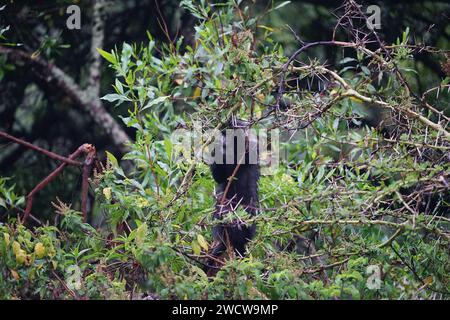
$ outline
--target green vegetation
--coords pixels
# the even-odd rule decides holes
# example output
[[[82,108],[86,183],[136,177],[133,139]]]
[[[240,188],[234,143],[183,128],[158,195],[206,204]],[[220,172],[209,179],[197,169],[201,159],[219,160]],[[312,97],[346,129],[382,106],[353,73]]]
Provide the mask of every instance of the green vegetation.
[[[126,109],[120,116],[134,138],[127,144],[128,152],[121,158],[108,152],[103,171],[95,170],[89,181],[95,198],[89,223],[83,222],[81,209],[55,200],[51,210],[55,214],[40,226],[21,225],[17,220],[18,208],[24,207],[25,197],[17,194],[13,176],[0,179],[0,204],[5,213],[0,219],[0,299],[40,298],[45,299],[139,299],[145,296],[164,299],[448,299],[450,295],[449,274],[449,211],[450,155],[448,78],[430,81],[420,95],[415,76],[424,71],[418,69],[415,54],[420,46],[412,41],[409,30],[399,31],[397,42],[387,46],[351,37],[353,30],[342,24],[338,38],[327,43],[295,43],[296,49],[286,54],[266,16],[259,18],[245,2],[235,1],[214,6],[185,0],[180,3],[195,19],[194,34],[190,42],[180,37],[171,43],[158,41],[149,32],[147,42],[117,44],[117,50],[97,50],[115,74],[110,91],[101,99]],[[214,183],[206,163],[174,160],[179,151],[170,135],[180,126],[192,131],[197,122],[205,129],[222,128],[230,115],[249,120],[255,129],[277,128],[291,140],[282,139],[280,146],[286,155],[277,168],[263,175],[259,183],[262,212],[252,219],[239,209],[236,214],[240,219],[257,222],[257,234],[244,258],[226,255],[224,264],[215,276],[208,278],[201,267],[212,244],[211,228],[214,224]],[[336,64],[326,64],[305,48],[297,57],[292,55],[295,50],[310,45],[313,50],[324,45],[336,55]],[[278,3],[266,14],[271,15],[290,6]],[[446,51],[437,49],[433,52],[449,59]],[[363,23],[359,28],[370,33]]]

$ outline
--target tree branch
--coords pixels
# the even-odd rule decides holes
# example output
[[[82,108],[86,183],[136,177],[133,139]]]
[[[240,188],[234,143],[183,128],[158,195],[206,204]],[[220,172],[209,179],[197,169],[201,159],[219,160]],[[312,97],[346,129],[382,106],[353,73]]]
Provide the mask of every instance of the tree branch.
[[[129,148],[126,144],[130,139],[126,133],[116,120],[107,112],[99,98],[93,98],[84,90],[68,75],[58,67],[38,57],[33,57],[26,52],[21,50],[0,46],[0,53],[5,54],[15,61],[23,61],[36,67],[42,73],[46,76],[45,79],[48,82],[54,81],[59,89],[64,91],[74,102],[78,104],[90,115],[97,125],[103,129],[110,137],[113,143],[121,152],[125,153],[129,151]]]
[[[89,85],[88,89],[93,98],[100,98],[100,81],[101,61],[101,57],[97,51],[97,48],[101,48],[103,46],[104,34],[104,26],[105,28],[103,12],[105,4],[105,0],[96,0],[93,4],[93,23],[92,28],[91,49],[91,53],[90,51],[92,61],[90,67]]]

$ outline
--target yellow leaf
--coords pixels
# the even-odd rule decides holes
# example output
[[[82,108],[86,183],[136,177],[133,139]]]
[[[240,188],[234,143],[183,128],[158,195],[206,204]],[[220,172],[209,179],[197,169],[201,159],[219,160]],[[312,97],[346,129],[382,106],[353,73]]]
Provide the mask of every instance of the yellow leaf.
[[[424,279],[424,283],[428,285],[432,284],[434,281],[433,276],[429,276]]]
[[[263,113],[262,114],[262,110],[260,106],[261,105],[256,104],[254,108],[254,115],[257,119],[258,118],[262,117]]]
[[[201,248],[197,242],[197,241],[193,240],[195,241],[192,241],[191,246],[194,254],[196,255],[200,255],[201,252]]]
[[[204,237],[202,235],[198,234],[197,236],[197,240],[200,246],[206,251],[208,251],[208,244]]]
[[[140,208],[144,208],[149,206],[150,204],[148,200],[142,197],[141,197],[139,198],[138,198],[136,202],[137,202],[137,206]]]
[[[194,91],[193,97],[196,98],[200,96],[201,94],[201,89],[198,87],[196,87],[196,89]]]
[[[56,252],[54,248],[52,247],[54,246],[51,246],[46,248],[47,254],[50,258],[53,258],[56,254]]]
[[[281,181],[285,183],[290,184],[295,183],[294,179],[292,178],[293,177],[287,174],[283,174],[281,178]]]
[[[16,254],[16,262],[19,264],[24,264],[27,260],[27,256],[25,251],[21,249],[19,249],[19,250]]]
[[[273,32],[274,30],[273,28],[263,25],[258,25],[257,27],[264,29],[268,31]]]
[[[20,242],[14,241],[12,246],[13,252],[16,256],[21,249],[21,247],[19,243]]]
[[[2,234],[4,235],[4,239],[6,246],[9,246],[10,242],[10,235],[7,233]]]
[[[32,59],[34,60],[38,58],[40,54],[39,50],[38,49],[37,51],[33,52],[31,56],[31,60]]]
[[[103,194],[107,200],[110,200],[111,198],[111,188],[107,187],[109,188],[104,188],[103,190]]]
[[[19,280],[20,278],[19,274],[14,270],[11,269],[10,271],[12,275],[15,280]]]
[[[38,244],[37,242],[34,248],[34,251],[36,255],[36,257],[40,259],[44,257],[46,253],[46,250],[44,245],[40,242]]]
[[[364,101],[360,99],[353,96],[351,96],[350,99],[358,103],[362,103]]]

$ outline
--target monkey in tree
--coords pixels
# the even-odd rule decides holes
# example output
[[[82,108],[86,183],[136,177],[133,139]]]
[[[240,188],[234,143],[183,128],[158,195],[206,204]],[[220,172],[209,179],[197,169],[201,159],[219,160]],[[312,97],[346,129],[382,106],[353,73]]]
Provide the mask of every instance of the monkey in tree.
[[[210,167],[213,177],[217,184],[216,191],[216,207],[213,215],[214,219],[222,220],[227,215],[232,214],[240,207],[252,216],[258,213],[259,202],[258,193],[258,182],[260,174],[257,141],[257,137],[249,131],[249,122],[233,118],[229,123],[228,128],[221,133],[219,138],[214,142],[218,144],[215,149],[214,160]],[[218,257],[228,249],[232,249],[237,256],[244,256],[247,243],[254,237],[256,230],[256,224],[249,224],[239,219],[229,222],[221,223],[213,227],[213,236],[215,243],[205,267],[205,271],[217,268],[215,263]]]

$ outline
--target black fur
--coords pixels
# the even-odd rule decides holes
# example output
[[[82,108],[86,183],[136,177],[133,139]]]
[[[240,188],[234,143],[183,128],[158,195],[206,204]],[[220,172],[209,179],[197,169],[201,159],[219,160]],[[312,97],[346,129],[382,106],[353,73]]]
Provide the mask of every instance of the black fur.
[[[246,134],[245,155],[239,155],[237,148],[238,139],[234,137],[234,158],[232,163],[226,163],[226,153],[227,149],[232,147],[226,145],[225,132],[223,132],[222,146],[223,155],[219,156],[223,158],[223,163],[212,163],[211,168],[212,174],[214,179],[217,183],[216,194],[217,201],[214,216],[215,219],[220,219],[239,205],[252,216],[258,213],[259,202],[258,195],[258,183],[260,172],[259,167],[259,163],[250,163],[250,152],[256,152],[257,159],[257,149],[256,138],[248,134],[248,131],[242,129],[246,122],[236,120],[230,127],[234,130],[236,134]],[[228,243],[232,246],[235,252],[239,256],[245,255],[246,244],[254,237],[256,229],[256,224],[247,225],[241,222],[234,221],[230,223],[219,224],[213,228],[213,236],[218,245],[214,248],[210,254],[214,257],[220,256],[227,248]],[[241,162],[229,187],[223,203],[222,201],[223,195],[226,189],[230,179],[239,162]],[[208,269],[213,263],[211,258],[207,263]]]

